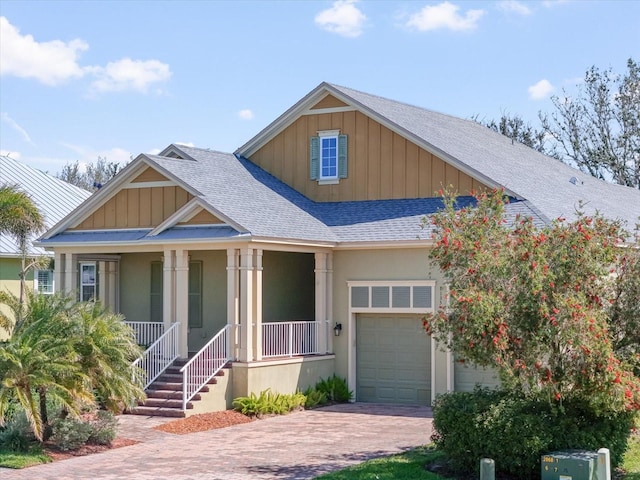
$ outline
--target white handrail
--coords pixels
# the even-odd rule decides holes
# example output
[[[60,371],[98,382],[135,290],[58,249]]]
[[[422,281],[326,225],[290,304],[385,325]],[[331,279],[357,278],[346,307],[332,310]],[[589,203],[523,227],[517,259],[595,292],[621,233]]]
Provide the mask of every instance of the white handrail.
[[[151,322],[129,321],[127,320],[123,322],[130,327],[135,332],[136,341],[138,345],[150,345],[158,339],[164,332],[164,324],[161,322]]]
[[[138,367],[142,369],[145,379],[143,389],[145,389],[169,367],[179,356],[178,351],[179,322],[176,322],[149,347],[138,359],[133,362],[132,367]]]
[[[319,332],[321,323],[314,321],[289,321],[285,322],[265,322],[262,324],[263,332],[263,357],[291,357],[297,355],[309,355],[313,354],[324,353],[319,351]]]
[[[183,375],[183,398],[182,409],[186,410],[187,404],[203,386],[207,384],[231,359],[230,353],[229,342],[230,338],[229,334],[231,325],[226,325],[192,358],[179,370]]]

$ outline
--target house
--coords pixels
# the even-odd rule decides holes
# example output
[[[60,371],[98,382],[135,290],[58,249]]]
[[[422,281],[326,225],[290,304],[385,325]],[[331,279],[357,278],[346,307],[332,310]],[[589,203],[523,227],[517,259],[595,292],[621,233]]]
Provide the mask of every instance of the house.
[[[541,225],[557,217],[573,217],[580,200],[588,214],[597,210],[632,225],[640,214],[640,190],[604,183],[475,123],[332,84],[322,83],[232,154],[172,144],[157,155],[140,154],[109,183],[44,235],[39,244],[55,253],[55,282],[83,299],[100,298],[129,321],[145,345],[162,335],[138,363],[146,370],[148,382],[178,383],[183,408],[225,363],[232,361],[217,408],[228,406],[231,398],[267,389],[292,393],[334,373],[346,378],[358,401],[429,404],[440,392],[471,389],[475,383],[495,383],[492,373],[459,365],[424,332],[419,318],[445,302],[446,281],[441,273],[428,266],[429,230],[421,230],[421,219],[443,207],[436,191],[449,184],[461,194],[460,205],[472,205],[471,191],[502,186],[511,198],[506,215],[526,215]],[[182,367],[168,367],[177,358],[192,359]],[[174,368],[168,376],[160,376],[166,368]]]
[[[62,219],[91,195],[91,193],[22,163],[7,156],[0,156],[0,185],[16,185],[30,196],[44,217],[45,228],[50,228]],[[4,233],[0,237],[0,291],[7,291],[18,296],[20,289],[21,252],[16,239]],[[55,286],[52,269],[29,270],[26,278],[28,287],[45,294],[50,294],[54,292]],[[52,253],[40,247],[29,245],[28,255],[32,257],[46,256],[53,257]],[[0,338],[5,333],[0,330]]]

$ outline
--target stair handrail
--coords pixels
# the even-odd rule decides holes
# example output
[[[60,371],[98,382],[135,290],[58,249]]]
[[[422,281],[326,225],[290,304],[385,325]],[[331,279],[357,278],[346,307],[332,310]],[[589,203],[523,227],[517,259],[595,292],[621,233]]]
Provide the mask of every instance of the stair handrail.
[[[232,326],[227,324],[179,370],[183,375],[183,397],[182,408],[184,412],[187,408],[187,404],[198,392],[204,386],[232,359],[229,346],[229,332]]]
[[[178,357],[178,344],[179,328],[180,322],[176,322],[167,330],[141,354],[141,356],[132,363],[132,368],[138,367],[143,370],[146,380],[143,389],[146,390]]]

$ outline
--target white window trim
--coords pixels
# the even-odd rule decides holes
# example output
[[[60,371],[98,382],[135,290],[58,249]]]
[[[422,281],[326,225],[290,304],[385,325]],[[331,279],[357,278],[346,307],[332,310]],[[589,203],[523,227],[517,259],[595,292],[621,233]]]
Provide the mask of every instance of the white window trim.
[[[80,262],[79,265],[80,278],[79,281],[80,288],[79,289],[79,296],[81,301],[83,301],[84,293],[84,286],[92,286],[94,291],[93,298],[94,300],[98,298],[98,267],[97,262]],[[94,283],[84,283],[83,274],[83,266],[92,266],[94,269]]]
[[[55,293],[55,278],[54,274],[52,270],[44,269],[35,269],[34,272],[34,280],[33,278],[34,286],[34,292],[36,292],[45,295],[51,295]],[[51,279],[51,291],[39,291],[39,271],[44,271],[49,272]]]
[[[322,184],[327,184],[328,182],[335,183],[339,183],[338,164],[338,156],[339,141],[338,134],[333,135],[329,135],[323,134],[324,135],[319,135],[320,139],[320,143],[319,148],[320,148],[319,169],[319,181]],[[323,169],[325,159],[323,155],[323,143],[322,143],[324,139],[335,139],[335,175],[323,175]]]

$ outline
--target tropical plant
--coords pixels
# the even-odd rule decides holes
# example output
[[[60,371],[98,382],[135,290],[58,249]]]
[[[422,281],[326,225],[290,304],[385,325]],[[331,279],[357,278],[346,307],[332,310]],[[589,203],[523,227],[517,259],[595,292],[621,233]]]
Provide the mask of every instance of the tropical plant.
[[[0,234],[7,234],[15,238],[18,243],[21,259],[20,288],[19,302],[23,302],[25,287],[25,276],[29,269],[42,261],[37,259],[28,264],[28,253],[29,242],[32,236],[44,230],[44,219],[38,208],[28,194],[20,190],[16,185],[0,185]]]
[[[72,317],[74,326],[72,336],[73,348],[77,355],[77,361],[83,373],[87,375],[99,403],[104,407],[114,412],[121,411],[123,407],[131,407],[139,400],[145,398],[140,375],[134,375],[136,380],[132,380],[131,363],[143,353],[136,341],[134,333],[124,322],[122,315],[117,315],[105,309],[100,302],[93,301],[78,304],[74,307]]]
[[[631,272],[637,272],[638,248],[617,222],[610,221],[598,215],[591,217],[579,213],[573,222],[559,219],[542,228],[537,228],[530,218],[516,218],[514,225],[505,225],[503,192],[478,194],[476,207],[456,209],[454,196],[445,194],[445,209],[431,218],[436,230],[431,258],[445,274],[450,284],[449,305],[424,320],[427,331],[454,351],[458,358],[498,369],[506,387],[532,397],[543,398],[552,404],[561,405],[564,400],[573,399],[601,414],[640,409],[640,380],[634,374],[632,362],[637,362],[640,340],[636,320],[626,309],[637,308],[637,279],[632,274],[626,284],[612,274],[629,260],[634,266]],[[614,321],[630,321],[629,326],[613,325]],[[627,352],[625,357],[620,356],[623,349]]]
[[[73,345],[73,327],[65,307],[68,303],[66,298],[56,295],[38,295],[27,290],[27,300],[23,306],[15,296],[11,297],[10,307],[19,309],[15,314],[20,320],[15,326],[9,340],[0,351],[0,425],[4,425],[8,409],[13,401],[19,403],[23,409],[37,439],[45,440],[50,434],[47,399],[54,400],[70,412],[77,414],[81,402],[91,402],[93,398],[86,375],[81,371]]]
[[[98,302],[75,303],[68,294],[41,295],[27,290],[26,302],[22,305],[16,297],[5,293],[0,294],[0,302],[7,304],[20,319],[12,329],[11,336],[0,352],[0,425],[4,424],[10,407],[17,402],[23,408],[35,435],[40,441],[45,439],[51,434],[47,400],[52,400],[61,407],[65,415],[71,414],[77,416],[83,406],[99,403],[115,412],[145,396],[138,377],[133,380],[131,362],[141,353],[131,329],[122,322],[120,317],[104,310]]]

